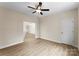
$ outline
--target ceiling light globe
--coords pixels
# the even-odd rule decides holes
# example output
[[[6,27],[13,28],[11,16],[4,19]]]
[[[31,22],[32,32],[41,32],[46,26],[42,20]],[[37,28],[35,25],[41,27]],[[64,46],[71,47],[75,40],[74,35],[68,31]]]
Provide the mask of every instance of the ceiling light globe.
[[[42,11],[40,10],[35,10],[39,13]]]

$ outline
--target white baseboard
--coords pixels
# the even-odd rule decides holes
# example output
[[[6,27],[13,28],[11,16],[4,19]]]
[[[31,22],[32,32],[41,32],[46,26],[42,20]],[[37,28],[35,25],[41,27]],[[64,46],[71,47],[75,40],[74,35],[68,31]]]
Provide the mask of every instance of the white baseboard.
[[[12,43],[7,45],[1,46],[0,49],[2,49],[13,46],[24,42],[25,41],[20,41],[18,42]]]
[[[39,37],[46,40],[50,39],[49,41],[57,42],[58,43],[62,43],[56,40],[52,40],[52,39],[45,37],[41,36]]]
[[[63,43],[61,42],[56,40],[52,40],[52,39],[45,37],[41,36],[39,37],[45,40],[51,39],[48,41],[52,41],[58,43],[66,44],[67,43]],[[69,44],[66,45],[71,45],[77,48],[79,48],[75,45]]]

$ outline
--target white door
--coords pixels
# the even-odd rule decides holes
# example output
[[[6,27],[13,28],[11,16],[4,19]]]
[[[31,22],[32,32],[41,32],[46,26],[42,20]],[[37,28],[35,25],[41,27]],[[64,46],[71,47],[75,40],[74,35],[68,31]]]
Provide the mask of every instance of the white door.
[[[62,19],[61,24],[61,37],[62,43],[68,44],[72,45],[74,41],[74,19]]]

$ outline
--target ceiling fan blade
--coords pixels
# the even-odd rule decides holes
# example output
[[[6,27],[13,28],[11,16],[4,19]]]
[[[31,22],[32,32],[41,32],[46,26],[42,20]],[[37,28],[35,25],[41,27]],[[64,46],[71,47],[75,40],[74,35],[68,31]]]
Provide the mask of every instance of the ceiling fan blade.
[[[39,5],[38,4],[36,8],[37,10],[39,6],[41,8],[42,4],[42,2],[39,2]]]
[[[26,7],[30,8],[35,9],[34,7],[28,6]]]
[[[41,15],[44,15],[42,14],[44,13],[40,12]]]
[[[39,2],[39,6],[42,6],[42,2]]]
[[[49,9],[41,9],[41,11],[49,11]]]
[[[31,13],[36,13],[36,11],[35,11]]]

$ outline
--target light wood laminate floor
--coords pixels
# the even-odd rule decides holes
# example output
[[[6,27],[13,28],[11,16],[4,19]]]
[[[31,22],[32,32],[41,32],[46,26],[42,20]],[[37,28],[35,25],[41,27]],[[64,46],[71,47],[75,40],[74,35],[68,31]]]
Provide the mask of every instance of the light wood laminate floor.
[[[35,39],[34,36],[35,35],[29,34],[25,37],[25,42],[14,46],[3,49],[0,50],[0,55],[3,56],[78,56],[79,54],[78,49],[74,47],[69,45],[61,44],[57,43],[42,39]]]

